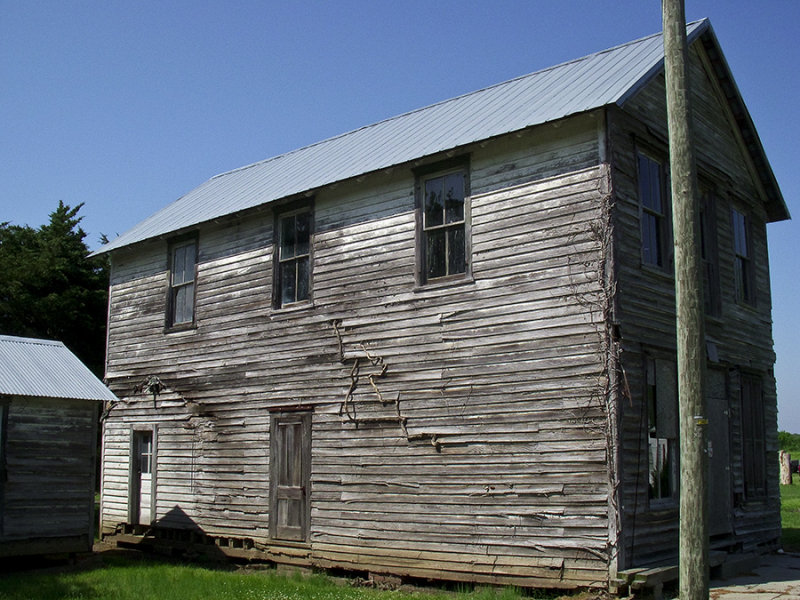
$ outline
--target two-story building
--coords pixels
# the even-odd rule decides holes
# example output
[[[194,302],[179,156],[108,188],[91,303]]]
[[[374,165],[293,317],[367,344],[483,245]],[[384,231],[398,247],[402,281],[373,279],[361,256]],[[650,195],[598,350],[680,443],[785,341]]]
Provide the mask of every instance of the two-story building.
[[[604,586],[622,569],[674,563],[677,555],[678,480],[675,316],[662,36],[655,35],[440,103],[214,177],[100,249],[112,259],[106,381],[119,399],[103,419],[102,530],[105,534],[180,537],[179,530],[199,534],[232,554],[258,555],[282,562],[402,576],[551,587]],[[707,344],[712,550],[729,554],[776,548],[780,532],[776,450],[776,406],[766,225],[790,216],[709,21],[689,24],[692,96],[702,212]]]

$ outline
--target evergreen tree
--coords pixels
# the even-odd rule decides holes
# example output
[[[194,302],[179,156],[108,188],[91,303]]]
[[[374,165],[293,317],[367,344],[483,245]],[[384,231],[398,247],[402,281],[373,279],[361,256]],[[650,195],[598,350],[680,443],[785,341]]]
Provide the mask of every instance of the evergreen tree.
[[[84,241],[86,234],[79,226],[82,217],[77,216],[83,204],[72,208],[60,201],[58,207],[51,215],[49,223],[37,229],[0,222],[0,333],[62,341],[72,351],[99,377],[103,376],[104,366],[108,276],[105,257],[89,257],[89,250]]]

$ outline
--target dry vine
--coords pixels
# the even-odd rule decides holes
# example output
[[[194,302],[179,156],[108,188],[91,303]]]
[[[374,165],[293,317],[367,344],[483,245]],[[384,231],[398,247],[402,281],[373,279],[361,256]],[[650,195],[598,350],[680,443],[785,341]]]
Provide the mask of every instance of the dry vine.
[[[610,489],[610,501],[616,521],[616,530],[621,531],[621,517],[618,502],[618,489],[621,483],[618,472],[619,428],[617,420],[619,399],[625,397],[630,398],[626,375],[620,359],[622,351],[617,326],[615,322],[616,278],[613,250],[614,233],[613,212],[614,202],[611,192],[610,173],[606,171],[598,218],[589,225],[589,237],[597,246],[599,259],[581,263],[581,273],[587,278],[583,281],[593,283],[591,291],[582,291],[578,283],[573,281],[572,288],[573,296],[579,304],[587,308],[598,336],[602,359],[602,365],[596,377],[597,381],[590,403],[586,408],[587,414],[594,408],[600,408],[604,415],[600,423],[588,418],[582,419],[603,434],[606,447],[606,460]],[[615,543],[611,550],[615,555],[620,549]],[[570,278],[574,263],[570,258]]]
[[[358,344],[362,354],[349,359],[345,355],[341,320],[332,320],[332,327],[337,339],[339,361],[345,365],[352,361],[349,376],[350,382],[344,399],[340,405],[339,416],[354,424],[357,429],[360,425],[386,423],[397,423],[408,442],[423,440],[430,440],[432,445],[437,451],[441,451],[441,444],[436,434],[409,434],[407,424],[408,418],[401,413],[400,392],[392,399],[385,398],[376,381],[385,378],[388,370],[388,366],[383,357],[371,354],[363,343]],[[379,417],[359,417],[356,410],[354,395],[362,379],[361,368],[367,365],[380,369],[377,374],[373,373],[366,376],[374,395],[382,406],[394,405],[395,416]]]

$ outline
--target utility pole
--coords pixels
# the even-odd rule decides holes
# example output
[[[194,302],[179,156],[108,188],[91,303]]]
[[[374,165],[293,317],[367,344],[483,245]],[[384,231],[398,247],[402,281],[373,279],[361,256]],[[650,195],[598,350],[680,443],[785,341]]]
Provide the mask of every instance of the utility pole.
[[[693,142],[691,136],[688,58],[684,0],[662,0],[666,83],[675,256],[676,317],[678,368],[680,463],[679,600],[707,600],[709,596],[708,571],[707,465],[706,442],[707,424],[703,381],[705,362],[704,312],[699,235],[699,210]]]

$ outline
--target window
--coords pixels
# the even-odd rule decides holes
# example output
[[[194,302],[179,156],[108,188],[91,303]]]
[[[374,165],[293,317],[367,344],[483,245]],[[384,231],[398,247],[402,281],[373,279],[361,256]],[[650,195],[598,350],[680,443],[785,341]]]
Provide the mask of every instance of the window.
[[[668,205],[666,198],[666,190],[664,170],[661,163],[639,152],[638,158],[639,198],[641,207],[640,218],[642,249],[642,261],[646,264],[662,267],[667,267],[666,254],[667,230],[668,217],[667,215]]]
[[[645,399],[647,410],[648,442],[648,487],[651,504],[675,498],[677,490],[677,444],[678,434],[677,382],[675,362],[647,357],[646,364]]]
[[[746,499],[760,498],[766,496],[766,454],[764,408],[761,379],[755,375],[742,374],[740,395],[741,409],[742,452],[744,475],[744,490]]]
[[[719,279],[717,233],[716,204],[714,193],[708,191],[704,191],[701,198],[700,217],[701,255],[703,267],[704,301],[705,314],[712,316],[721,316],[721,301],[719,289]]]
[[[732,219],[734,250],[734,265],[735,291],[737,301],[752,305],[755,304],[755,294],[753,276],[753,269],[751,257],[750,226],[749,219],[741,212],[736,209],[732,209]]]
[[[197,239],[185,239],[172,244],[170,250],[170,264],[169,317],[168,326],[189,325],[194,322],[195,284],[197,253]]]
[[[276,250],[276,290],[274,303],[277,308],[309,299],[311,290],[311,250],[312,216],[309,207],[291,212],[279,215],[276,222],[277,231]]]
[[[467,270],[467,198],[468,194],[466,169],[461,168],[456,170],[423,177],[419,184],[421,195],[421,234],[420,238],[421,256],[421,281],[428,281],[465,274]]]

